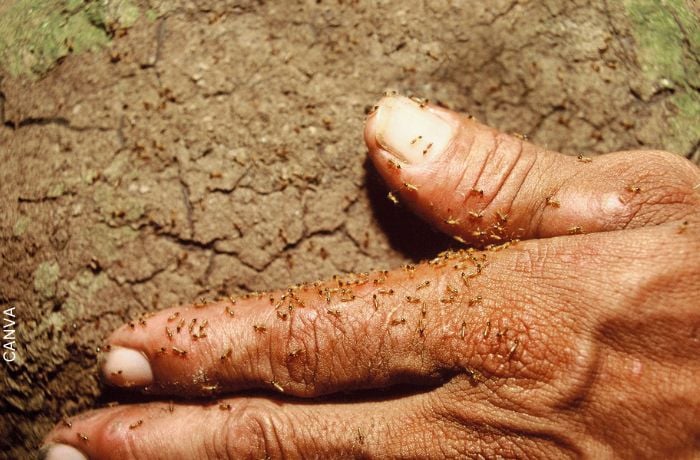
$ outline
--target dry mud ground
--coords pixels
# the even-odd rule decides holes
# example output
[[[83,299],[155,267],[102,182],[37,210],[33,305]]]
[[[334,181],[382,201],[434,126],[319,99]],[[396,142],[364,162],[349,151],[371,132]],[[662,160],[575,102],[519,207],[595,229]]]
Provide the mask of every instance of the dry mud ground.
[[[699,93],[697,5],[691,1],[415,1],[271,2],[207,0],[136,4],[142,14],[127,28],[111,25],[104,47],[87,52],[67,54],[40,76],[4,69],[0,82],[0,298],[2,309],[15,307],[17,360],[2,364],[0,456],[26,458],[49,428],[60,418],[111,400],[115,396],[99,386],[95,366],[96,348],[111,329],[143,313],[200,297],[267,289],[331,276],[336,273],[388,267],[429,256],[451,244],[384,198],[386,192],[367,161],[361,135],[364,113],[386,88],[416,94],[469,113],[503,130],[525,133],[542,145],[569,153],[594,153],[641,147],[668,149],[697,160],[699,155]]]

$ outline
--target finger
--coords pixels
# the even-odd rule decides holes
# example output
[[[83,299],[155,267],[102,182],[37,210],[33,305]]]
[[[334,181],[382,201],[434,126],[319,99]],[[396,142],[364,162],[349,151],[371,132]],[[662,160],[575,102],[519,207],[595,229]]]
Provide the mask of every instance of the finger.
[[[366,122],[365,138],[372,161],[396,197],[436,227],[458,239],[473,243],[492,243],[510,239],[546,237],[575,233],[604,231],[643,226],[682,218],[694,210],[700,200],[699,191],[693,189],[700,181],[700,170],[686,159],[667,153],[652,151],[623,152],[590,159],[564,155],[537,147],[516,135],[508,135],[483,125],[470,117],[405,97],[389,96],[382,100]]]
[[[318,403],[312,405],[260,398],[228,398],[208,405],[155,403],[118,407],[91,412],[59,424],[45,439],[44,456],[48,459],[96,460],[141,458],[154,459],[334,458],[374,458],[398,456],[408,438],[414,438],[414,445],[430,430],[429,417],[426,413],[426,396],[413,395],[409,397],[380,402],[355,402],[346,404]]]
[[[479,302],[478,287],[470,288],[469,283],[486,286],[489,280],[477,281],[496,254],[490,257],[485,253],[463,251],[442,256],[429,263],[397,270],[358,275],[325,283],[299,285],[284,291],[209,302],[165,310],[123,326],[108,339],[110,346],[102,367],[104,377],[114,385],[125,387],[144,387],[153,394],[202,395],[259,388],[300,396],[315,396],[348,390],[385,387],[400,383],[431,384],[443,378],[443,366],[435,353],[444,337],[441,329],[452,313],[475,306]],[[475,313],[451,332],[469,338],[485,315]]]

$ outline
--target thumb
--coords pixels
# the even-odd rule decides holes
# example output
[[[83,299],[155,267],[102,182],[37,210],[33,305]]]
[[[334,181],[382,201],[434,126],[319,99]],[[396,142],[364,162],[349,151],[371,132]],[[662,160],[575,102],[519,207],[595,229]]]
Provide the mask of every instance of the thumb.
[[[659,223],[684,217],[697,210],[700,204],[699,193],[694,188],[700,181],[700,170],[687,160],[669,153],[656,151],[620,152],[591,159],[560,154],[536,146],[515,135],[507,135],[477,122],[473,118],[413,99],[392,95],[382,99],[366,122],[365,137],[371,159],[391,190],[390,198],[400,200],[431,224],[461,241],[479,244],[495,243],[518,238],[537,238],[577,233],[606,231]]]

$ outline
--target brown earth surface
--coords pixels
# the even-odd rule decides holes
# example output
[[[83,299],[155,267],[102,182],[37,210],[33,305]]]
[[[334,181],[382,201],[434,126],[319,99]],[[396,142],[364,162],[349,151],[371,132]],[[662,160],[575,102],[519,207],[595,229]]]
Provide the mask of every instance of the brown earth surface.
[[[364,113],[387,88],[418,95],[473,115],[502,130],[526,133],[539,144],[569,153],[596,153],[642,147],[670,149],[679,145],[666,126],[675,109],[669,89],[643,76],[631,22],[618,1],[469,1],[457,6],[448,2],[241,2],[212,0],[173,2],[168,12],[156,19],[141,18],[133,27],[116,34],[107,49],[68,56],[39,80],[5,75],[0,81],[0,304],[16,311],[18,360],[2,366],[3,397],[0,403],[0,456],[27,458],[50,427],[62,417],[102,404],[116,396],[99,385],[95,364],[98,344],[116,326],[145,312],[195,299],[274,288],[347,272],[389,267],[431,256],[452,243],[386,200],[386,191],[366,159],[362,135]],[[690,139],[679,154],[698,158],[698,139]]]

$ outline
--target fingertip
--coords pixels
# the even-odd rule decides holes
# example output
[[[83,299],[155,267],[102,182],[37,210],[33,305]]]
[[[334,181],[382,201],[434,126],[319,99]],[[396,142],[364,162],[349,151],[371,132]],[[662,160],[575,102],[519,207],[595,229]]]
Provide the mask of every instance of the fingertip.
[[[39,460],[88,460],[88,458],[79,450],[69,445],[63,444],[47,444],[40,449],[38,455]]]
[[[141,387],[149,385],[153,382],[153,372],[148,358],[140,351],[124,347],[112,346],[110,350],[107,354],[102,364],[102,373],[105,380],[109,383],[116,386],[128,388],[135,387]]]

